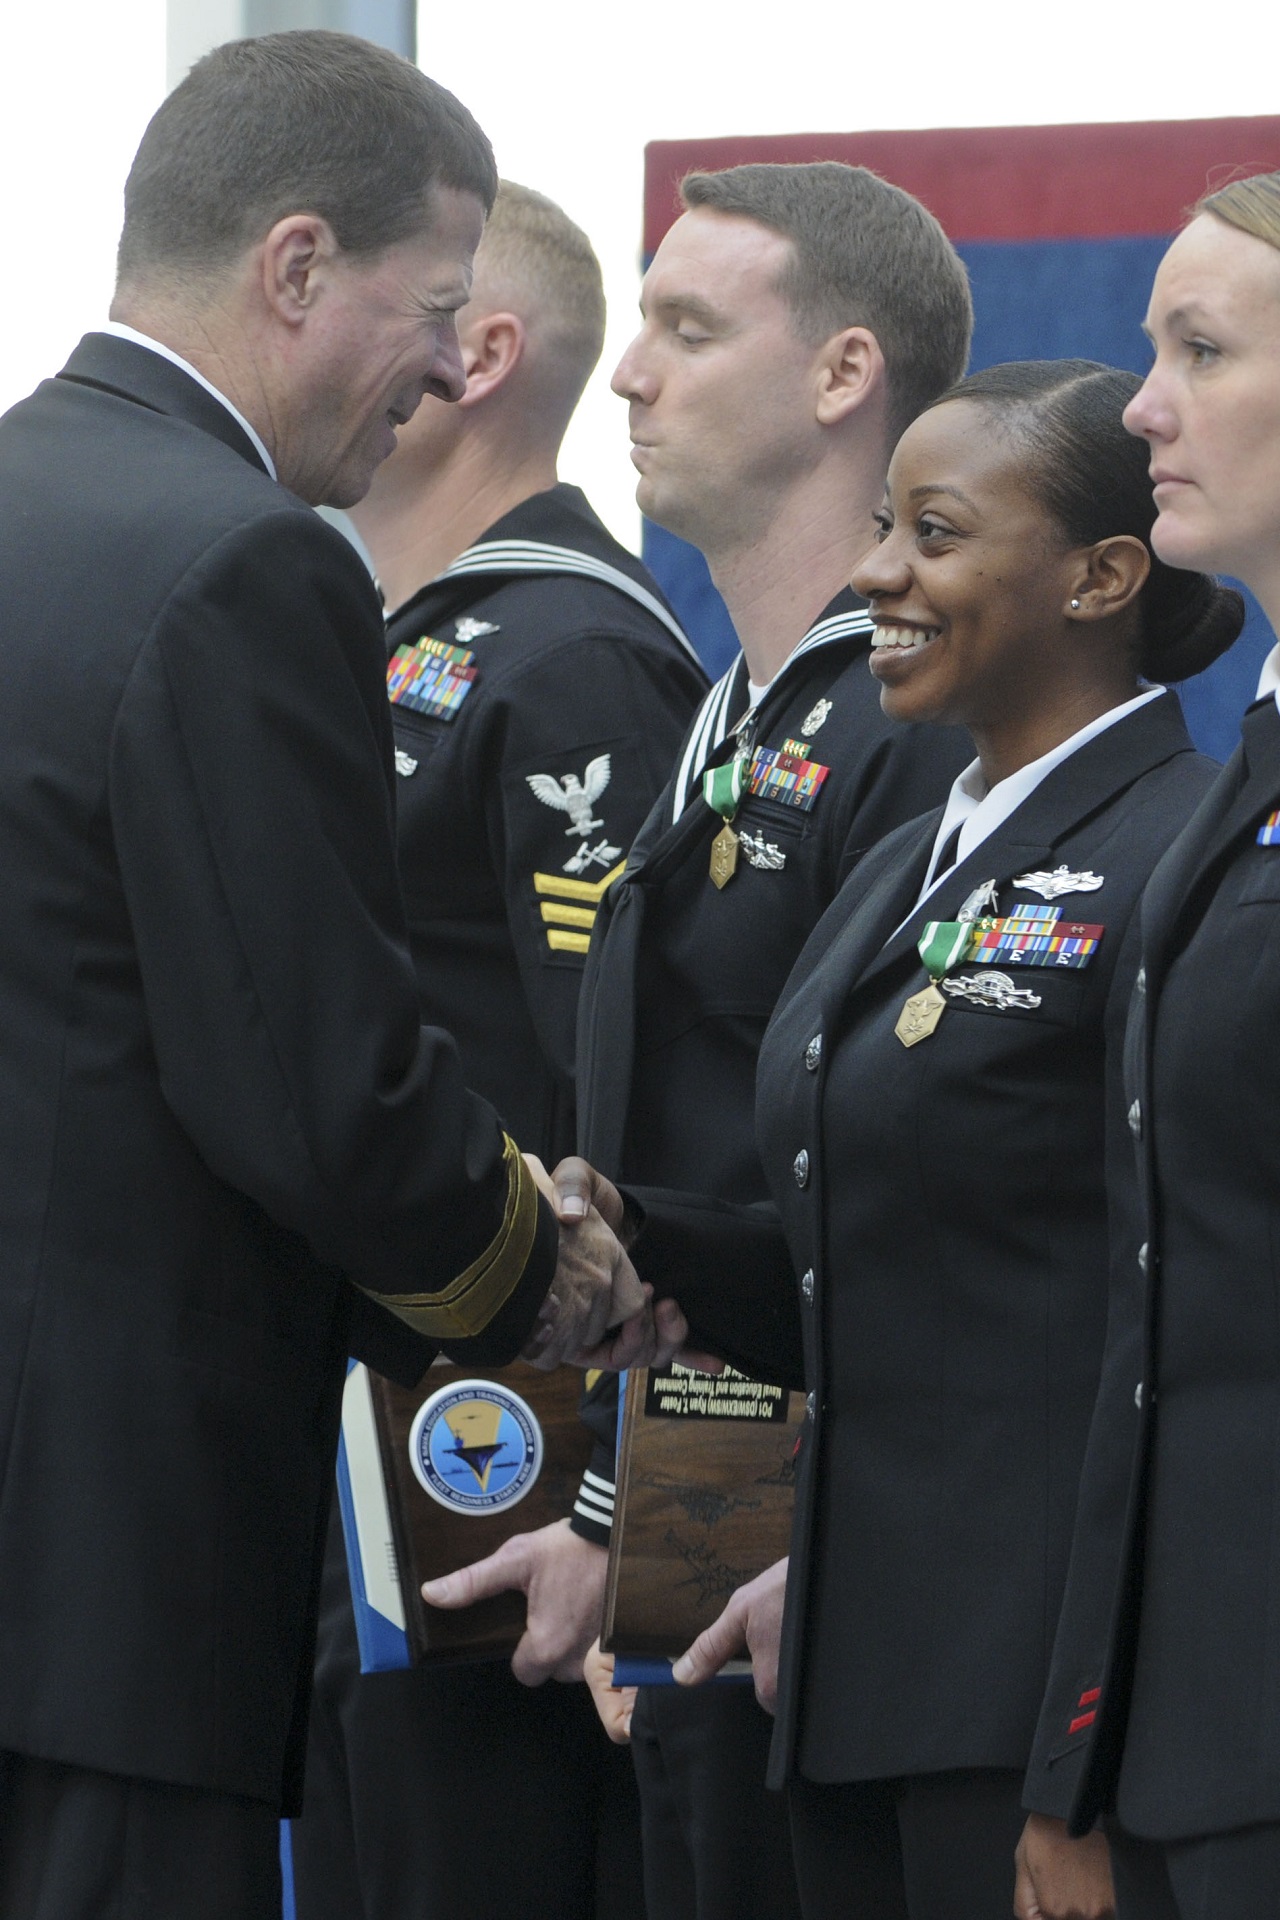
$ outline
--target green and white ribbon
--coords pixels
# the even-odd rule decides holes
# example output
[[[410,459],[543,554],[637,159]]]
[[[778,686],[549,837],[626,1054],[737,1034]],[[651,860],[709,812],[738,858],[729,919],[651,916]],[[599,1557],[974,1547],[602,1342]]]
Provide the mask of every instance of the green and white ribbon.
[[[966,957],[976,929],[972,923],[931,921],[926,923],[917,944],[918,952],[931,980],[936,983],[954,966],[962,962]]]
[[[708,805],[728,822],[732,820],[739,807],[746,781],[746,757],[739,752],[729,761],[705,772],[703,779],[703,794]]]

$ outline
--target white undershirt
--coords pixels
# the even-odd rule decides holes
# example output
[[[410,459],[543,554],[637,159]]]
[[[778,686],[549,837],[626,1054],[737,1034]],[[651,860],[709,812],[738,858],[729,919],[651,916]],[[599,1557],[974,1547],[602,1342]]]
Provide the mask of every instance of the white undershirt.
[[[980,761],[975,759],[954,781],[935,839],[925,881],[908,920],[946,875],[934,875],[938,857],[957,825],[961,828],[956,857],[957,865],[975,851],[1036,789],[1053,770],[1103,732],[1164,693],[1164,686],[1153,686],[1128,701],[1104,713],[1044,755],[1027,764],[988,790],[982,775]]]
[[[1274,696],[1280,710],[1280,642],[1276,643],[1266,657],[1261,668],[1256,697],[1261,699],[1270,691]]]
[[[271,478],[278,481],[278,475],[271,455],[257,431],[233,403],[196,368],[167,345],[122,323],[109,321],[96,330],[114,337],[123,339],[150,350],[171,362],[199,384],[227,410],[246,434],[261,458]]]
[[[758,685],[748,678],[747,688],[750,710],[754,711],[768,692],[772,682]]]

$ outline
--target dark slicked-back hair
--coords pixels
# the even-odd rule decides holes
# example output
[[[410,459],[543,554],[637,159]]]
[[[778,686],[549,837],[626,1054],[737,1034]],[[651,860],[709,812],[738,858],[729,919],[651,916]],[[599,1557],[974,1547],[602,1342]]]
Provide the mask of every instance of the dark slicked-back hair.
[[[849,326],[865,327],[876,336],[886,363],[891,445],[916,415],[962,375],[967,362],[973,319],[966,270],[938,222],[915,198],[865,169],[836,162],[807,164],[747,164],[719,172],[688,174],[681,183],[682,204],[750,218],[789,239],[793,254],[778,287],[791,306],[798,336],[816,343]]]
[[[1143,383],[1137,375],[1083,359],[1006,363],[973,374],[942,396],[939,405],[955,399],[975,402],[993,414],[1019,454],[1024,484],[1058,523],[1069,546],[1090,546],[1117,535],[1134,535],[1148,547],[1152,567],[1140,597],[1141,629],[1137,664],[1142,675],[1160,681],[1178,681],[1203,670],[1232,644],[1242,628],[1245,612],[1241,596],[1209,575],[1169,567],[1151,550],[1150,537],[1156,516],[1146,443],[1125,431],[1121,414]]]
[[[354,36],[322,30],[299,30],[226,43],[201,59],[157,111],[146,130],[127,181],[117,272],[122,283],[173,270],[199,274],[222,270],[290,213],[309,212],[326,218],[345,252],[368,255],[422,232],[429,223],[431,190],[444,186],[474,193],[488,210],[497,191],[497,172],[489,140],[459,100],[401,57]]]

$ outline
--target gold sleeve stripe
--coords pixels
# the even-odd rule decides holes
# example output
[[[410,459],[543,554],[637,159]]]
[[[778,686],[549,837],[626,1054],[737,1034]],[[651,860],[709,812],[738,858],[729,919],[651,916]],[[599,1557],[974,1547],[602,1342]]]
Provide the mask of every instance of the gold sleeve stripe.
[[[598,909],[542,902],[540,909],[542,920],[548,923],[580,927],[589,930],[594,924]]]
[[[445,1342],[451,1339],[469,1338],[481,1333],[516,1289],[534,1246],[538,1216],[537,1187],[514,1140],[505,1135],[504,1163],[509,1181],[503,1220],[499,1233],[479,1257],[440,1292],[411,1295],[385,1294],[366,1288],[368,1295],[424,1336]]]
[[[550,928],[547,932],[548,945],[553,950],[569,951],[584,954],[588,952],[590,945],[590,936],[585,933],[579,933]]]
[[[597,882],[576,881],[560,875],[535,872],[533,876],[536,894],[551,895],[563,899],[598,904],[609,886],[623,873],[625,860],[619,862]]]

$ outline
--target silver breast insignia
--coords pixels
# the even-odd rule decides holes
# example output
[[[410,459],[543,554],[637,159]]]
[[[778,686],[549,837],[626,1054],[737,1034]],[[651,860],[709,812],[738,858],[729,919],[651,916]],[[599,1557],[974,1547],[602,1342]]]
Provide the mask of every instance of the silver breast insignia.
[[[1032,1009],[1041,1006],[1041,997],[1028,988],[1019,988],[1008,974],[997,970],[976,975],[948,977],[941,982],[942,992],[953,998],[963,998],[975,1003],[1001,1009],[1017,1008]]]
[[[813,706],[803,720],[800,730],[802,736],[810,736],[815,733],[823,726],[833,707],[833,702],[826,698],[821,698]]]
[[[785,867],[786,855],[774,844],[745,830],[740,830],[738,837],[742,854],[751,866],[760,870],[777,871]]]
[[[1064,864],[1051,871],[1038,870],[1015,877],[1011,883],[1014,887],[1035,893],[1050,901],[1068,893],[1096,891],[1103,886],[1105,877],[1095,874],[1089,870],[1072,871]]]

